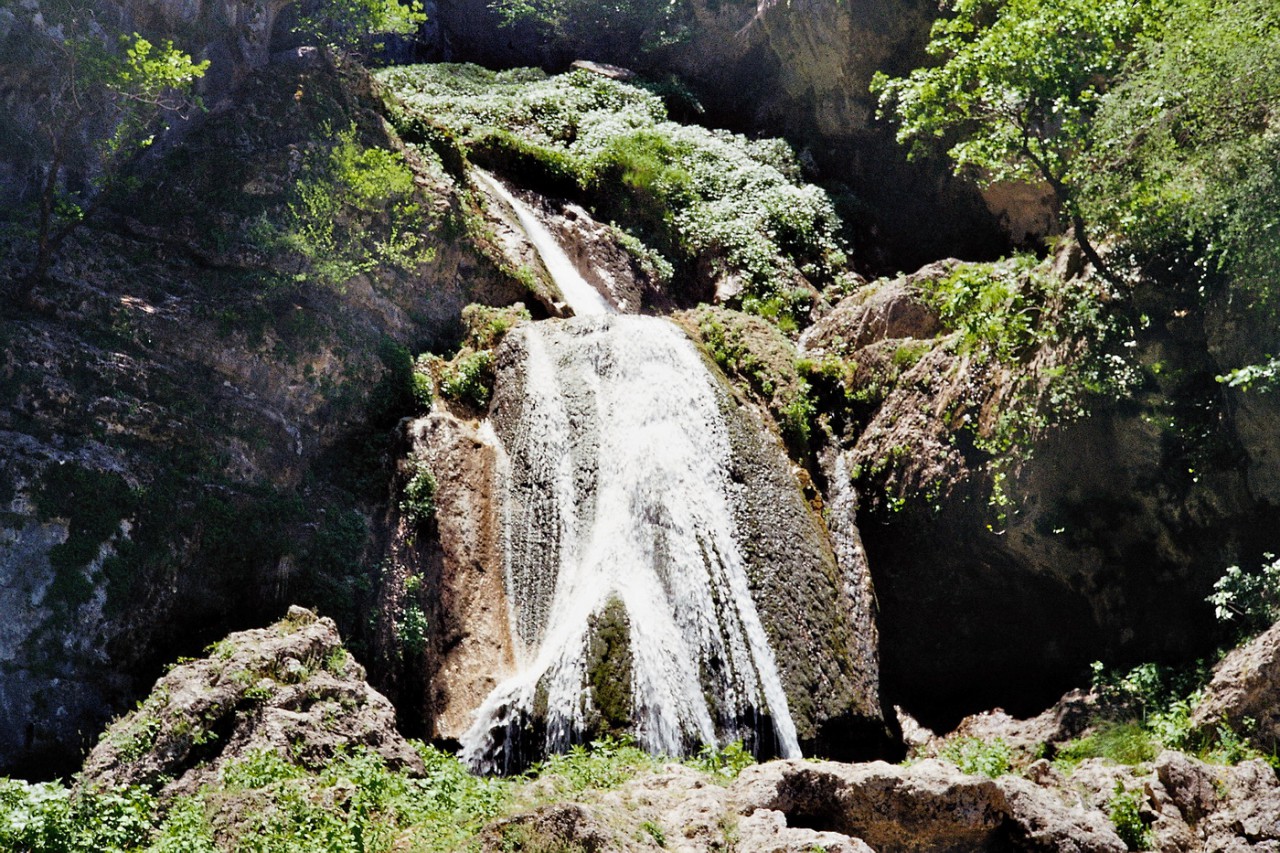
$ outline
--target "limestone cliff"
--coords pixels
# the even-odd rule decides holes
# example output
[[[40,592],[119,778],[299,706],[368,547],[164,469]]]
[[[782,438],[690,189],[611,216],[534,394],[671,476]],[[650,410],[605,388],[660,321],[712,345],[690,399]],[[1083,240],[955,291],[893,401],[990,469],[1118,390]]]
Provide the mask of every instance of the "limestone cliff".
[[[347,133],[352,145],[395,151],[364,72],[318,56],[309,65],[267,65],[233,89],[234,107],[215,111],[184,142],[141,172],[137,184],[74,235],[28,310],[6,311],[0,324],[0,602],[6,615],[0,632],[0,768],[69,769],[83,738],[133,702],[166,660],[197,651],[226,630],[262,623],[298,600],[339,618],[378,676],[398,664],[392,651],[382,656],[359,608],[373,602],[383,506],[389,497],[391,428],[414,408],[409,347],[420,350],[457,339],[461,308],[472,301],[509,302],[525,297],[525,288],[485,256],[483,242],[456,225],[473,214],[440,169],[406,151],[419,199],[435,221],[421,236],[434,258],[411,271],[387,269],[357,276],[341,288],[303,279],[298,256],[263,237],[289,222],[296,185],[332,144],[334,127]],[[25,245],[12,234],[5,245],[19,258]]]

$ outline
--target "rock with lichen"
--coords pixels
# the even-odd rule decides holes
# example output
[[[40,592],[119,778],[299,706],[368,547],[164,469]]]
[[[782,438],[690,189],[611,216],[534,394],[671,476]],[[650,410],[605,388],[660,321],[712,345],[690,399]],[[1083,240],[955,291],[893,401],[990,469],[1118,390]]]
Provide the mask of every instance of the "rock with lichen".
[[[344,649],[334,621],[294,606],[284,619],[267,628],[234,633],[210,647],[207,657],[180,663],[159,679],[149,696],[107,730],[87,758],[81,777],[84,786],[98,788],[130,784],[161,785],[166,794],[188,793],[216,777],[227,763],[266,750],[309,769],[320,769],[340,752],[362,747],[379,754],[391,767],[421,773],[423,761],[396,729],[395,713],[389,701],[365,682],[365,669]]]

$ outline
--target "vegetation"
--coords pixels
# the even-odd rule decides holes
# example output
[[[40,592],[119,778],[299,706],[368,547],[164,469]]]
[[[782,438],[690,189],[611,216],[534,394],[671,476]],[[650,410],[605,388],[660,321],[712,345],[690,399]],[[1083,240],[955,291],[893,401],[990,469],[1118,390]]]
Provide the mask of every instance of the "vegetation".
[[[1273,554],[1263,554],[1265,561],[1256,573],[1247,573],[1236,565],[1230,566],[1214,585],[1214,592],[1206,600],[1214,606],[1218,621],[1236,623],[1243,634],[1255,634],[1264,630],[1280,619],[1280,560]]]
[[[598,45],[607,50],[650,54],[679,43],[687,37],[688,7],[665,0],[623,0],[605,5],[593,0],[495,0],[489,7],[497,12],[507,26],[523,22],[532,24],[548,37],[564,43]]]
[[[369,853],[392,850],[451,851],[469,849],[479,831],[495,818],[552,801],[616,787],[640,773],[657,769],[661,762],[628,741],[607,739],[552,757],[522,777],[507,779],[473,777],[458,759],[431,746],[415,745],[427,769],[420,779],[389,769],[377,754],[360,750],[341,754],[319,771],[308,771],[274,751],[252,752],[225,767],[218,781],[205,784],[198,792],[161,803],[150,790],[137,786],[105,790],[70,789],[59,783],[28,783],[0,778],[0,848],[28,853],[192,853],[227,849],[265,851],[325,851],[329,853]],[[708,748],[690,764],[723,780],[731,778],[752,761],[738,743],[719,749]],[[638,830],[653,838],[663,830],[648,820]]]
[[[742,280],[742,293],[732,301],[743,310],[773,319],[788,331],[806,321],[813,294],[807,285],[824,286],[848,263],[838,238],[839,221],[830,200],[820,188],[801,183],[799,163],[787,144],[773,139],[758,140],[669,121],[661,99],[647,90],[580,71],[549,78],[534,69],[492,72],[472,66],[437,65],[385,69],[377,76],[396,97],[390,108],[398,128],[407,138],[448,136],[458,141],[475,163],[520,174],[522,182],[563,195],[577,196],[589,204],[602,221],[615,220],[643,244],[632,252],[661,271],[671,263],[691,272],[705,268],[713,279]]]
[[[1275,131],[1274,105],[1280,98],[1280,8],[1267,0],[1178,0],[1159,4],[1159,22],[1148,25],[1145,36],[1136,42],[1120,76],[1100,104],[1089,134],[1088,160],[1079,171],[1083,214],[1122,239],[1124,249],[1136,263],[1152,270],[1177,269],[1208,284],[1225,282],[1239,291],[1242,302],[1273,302],[1276,269],[1280,267],[1280,221],[1274,201],[1280,191],[1280,173],[1275,169],[1280,147]]]
[[[332,140],[311,149],[302,166],[302,176],[293,187],[293,196],[281,223],[264,214],[256,224],[256,236],[265,249],[288,253],[298,259],[295,281],[313,280],[328,287],[341,288],[355,276],[379,269],[411,272],[434,258],[434,251],[426,246],[423,234],[428,226],[427,216],[416,195],[414,176],[400,153],[381,148],[362,146],[358,140],[355,125],[337,133],[321,131]]]
[[[1142,819],[1140,812],[1142,798],[1138,792],[1127,791],[1121,781],[1117,780],[1115,789],[1108,803],[1108,814],[1118,835],[1130,850],[1150,850],[1153,839],[1151,830]]]
[[[411,457],[409,461],[409,477],[404,487],[399,506],[401,511],[412,525],[423,525],[435,515],[435,505],[436,481],[425,461],[416,457]]]
[[[1012,769],[1012,752],[1007,742],[1000,738],[986,740],[975,737],[962,737],[948,741],[939,751],[939,757],[954,764],[964,773],[982,775],[993,778],[1009,773]]]
[[[1271,309],[1275,270],[1280,261],[1280,224],[1272,201],[1280,187],[1274,166],[1279,150],[1271,107],[1280,95],[1280,9],[1265,0],[1171,0],[1165,2],[1114,0],[953,0],[949,16],[935,24],[929,50],[940,62],[899,79],[877,76],[882,111],[900,122],[899,138],[921,151],[938,142],[946,146],[957,168],[982,180],[1041,179],[1053,190],[1093,267],[1119,285],[1121,272],[1164,276],[1198,283],[1201,295],[1225,286],[1238,293],[1240,304]],[[1235,386],[1273,376],[1269,352],[1261,351],[1262,364],[1226,375]],[[1104,261],[1093,245],[1086,223],[1116,244]]]
[[[799,455],[806,451],[816,413],[811,387],[801,374],[791,342],[764,319],[732,311],[705,306],[692,313],[690,319],[696,322],[697,334],[711,358],[746,395],[762,402],[774,417],[789,447]]]
[[[351,53],[382,49],[384,36],[393,35],[412,36],[427,18],[421,0],[323,0],[318,3],[308,4],[307,11],[298,20],[295,31],[314,43],[320,43]]]
[[[154,43],[135,32],[113,41],[110,28],[102,27],[92,6],[55,4],[46,9],[12,4],[11,16],[22,15],[18,35],[0,43],[0,64],[27,69],[44,81],[28,115],[0,121],[0,135],[11,136],[4,144],[36,162],[35,210],[18,210],[15,225],[34,240],[34,257],[29,271],[18,286],[23,299],[46,274],[66,239],[98,209],[102,201],[126,180],[129,165],[166,129],[166,123],[201,107],[192,93],[195,82],[205,74],[209,61],[197,62],[169,41]]]

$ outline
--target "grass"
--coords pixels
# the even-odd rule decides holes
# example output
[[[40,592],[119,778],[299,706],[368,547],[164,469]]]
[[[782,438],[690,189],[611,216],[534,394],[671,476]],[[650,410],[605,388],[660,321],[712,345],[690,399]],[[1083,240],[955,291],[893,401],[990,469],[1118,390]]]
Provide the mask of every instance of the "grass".
[[[520,778],[484,778],[471,775],[457,758],[433,747],[415,744],[427,772],[420,779],[392,769],[376,754],[361,750],[341,754],[319,772],[309,772],[270,750],[252,752],[224,767],[219,781],[205,784],[197,793],[161,805],[149,790],[136,786],[103,790],[71,789],[60,783],[30,783],[0,778],[0,849],[44,853],[103,853],[234,850],[241,851],[364,853],[404,849],[431,853],[472,849],[479,832],[494,819],[594,791],[613,789],[643,773],[657,770],[663,763],[628,741],[607,739],[551,757]],[[739,744],[705,751],[688,763],[723,781],[731,778],[752,760]],[[660,844],[665,837],[662,827],[646,819],[635,828]]]

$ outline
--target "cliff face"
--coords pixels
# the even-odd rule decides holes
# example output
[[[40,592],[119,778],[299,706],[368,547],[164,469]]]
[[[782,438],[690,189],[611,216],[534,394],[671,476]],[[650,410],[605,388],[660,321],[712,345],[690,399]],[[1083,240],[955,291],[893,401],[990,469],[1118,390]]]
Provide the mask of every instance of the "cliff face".
[[[908,162],[888,123],[875,119],[876,100],[868,88],[876,70],[899,75],[925,62],[923,50],[938,5],[927,0],[796,0],[790,3],[698,0],[688,5],[682,40],[647,52],[641,42],[612,38],[605,30],[584,28],[549,34],[527,23],[505,26],[484,0],[441,0],[437,6],[438,50],[443,57],[500,66],[535,64],[559,71],[578,58],[626,65],[661,80],[674,73],[690,87],[705,111],[700,120],[742,131],[783,136],[798,147],[815,178],[827,185],[848,190],[843,210],[856,234],[861,264],[878,270],[910,269],[942,256],[990,257],[1012,242],[1034,241],[1055,228],[1054,215],[1042,190],[1000,186],[985,194],[951,176],[940,157]]]
[[[338,287],[299,281],[296,257],[263,249],[257,230],[288,216],[290,194],[334,127],[352,127],[353,140],[392,148],[363,73],[324,61],[304,67],[272,65],[252,74],[235,90],[233,107],[213,112],[185,142],[142,174],[138,187],[76,233],[28,310],[7,311],[0,323],[0,602],[6,615],[0,634],[0,768],[56,772],[70,768],[81,739],[132,702],[164,661],[196,651],[228,629],[258,625],[300,600],[339,619],[377,675],[387,668],[360,614],[378,580],[362,567],[376,564],[382,506],[387,501],[391,428],[413,409],[408,347],[420,350],[457,339],[461,307],[472,301],[507,302],[523,297],[524,287],[498,270],[455,223],[466,207],[421,160],[416,187],[436,223],[423,235],[435,258],[410,272],[383,269]]]

